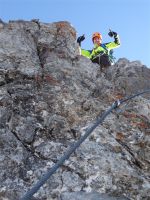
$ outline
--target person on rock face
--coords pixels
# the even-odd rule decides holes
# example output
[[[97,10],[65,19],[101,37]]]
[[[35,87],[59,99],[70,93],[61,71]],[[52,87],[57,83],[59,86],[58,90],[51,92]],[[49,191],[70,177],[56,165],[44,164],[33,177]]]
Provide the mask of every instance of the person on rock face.
[[[94,63],[98,63],[100,65],[101,69],[109,66],[113,64],[114,64],[114,58],[112,54],[113,50],[111,49],[113,49],[120,46],[120,42],[119,35],[115,32],[110,30],[108,34],[110,37],[114,37],[114,42],[104,43],[102,45],[102,35],[98,32],[93,33],[92,37],[93,45],[94,43],[94,48],[91,50],[89,50],[81,49],[81,43],[85,38],[85,36],[83,35],[77,38],[77,43],[79,44],[81,51],[81,55],[82,55],[90,59]]]

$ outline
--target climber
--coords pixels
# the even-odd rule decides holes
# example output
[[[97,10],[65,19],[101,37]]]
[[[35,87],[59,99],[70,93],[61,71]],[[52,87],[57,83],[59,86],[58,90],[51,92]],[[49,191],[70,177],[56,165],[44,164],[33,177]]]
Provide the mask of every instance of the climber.
[[[102,44],[102,36],[101,34],[97,32],[93,33],[92,38],[92,40],[94,44],[94,48],[91,50],[87,50],[79,48],[81,49],[81,55],[82,55],[90,59],[94,63],[98,63],[100,65],[101,69],[109,66],[113,64],[114,64],[114,58],[112,54],[113,50],[111,49],[113,49],[120,46],[120,41],[119,36],[116,32],[109,30],[108,36],[109,35],[110,37],[114,37],[114,42],[111,42]],[[77,42],[81,48],[81,43],[85,38],[85,36],[83,35],[77,38]]]

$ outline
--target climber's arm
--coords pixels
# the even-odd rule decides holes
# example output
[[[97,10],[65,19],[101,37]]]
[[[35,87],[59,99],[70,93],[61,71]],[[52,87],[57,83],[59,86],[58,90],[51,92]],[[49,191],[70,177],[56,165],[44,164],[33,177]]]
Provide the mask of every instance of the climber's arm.
[[[116,48],[120,46],[120,42],[118,45],[116,42],[109,42],[111,43],[107,43],[106,46],[109,50]]]
[[[90,58],[91,54],[91,51],[89,50],[81,49],[81,55],[86,56],[84,57]]]
[[[111,31],[107,34],[111,37],[114,37],[114,42],[107,43],[106,46],[109,50],[110,49],[116,48],[120,46],[120,38],[118,34],[117,33],[110,30]]]
[[[83,35],[77,38],[77,42],[79,45],[80,54],[88,58],[90,58],[91,51],[89,50],[81,49],[81,42],[85,39],[85,35]]]

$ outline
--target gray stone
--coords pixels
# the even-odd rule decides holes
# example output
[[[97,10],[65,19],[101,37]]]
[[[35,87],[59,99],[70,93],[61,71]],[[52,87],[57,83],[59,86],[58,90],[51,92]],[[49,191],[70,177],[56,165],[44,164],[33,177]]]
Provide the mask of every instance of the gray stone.
[[[85,200],[85,199],[88,200],[127,200],[127,198],[121,197],[113,197],[109,195],[105,194],[100,194],[96,192],[89,193],[81,192],[75,192],[73,193],[66,193],[61,196],[61,200]]]
[[[38,181],[47,170],[53,166],[60,158],[85,132],[94,123],[96,118],[109,108],[112,103],[119,98],[123,98],[128,95],[150,88],[150,69],[143,65],[138,61],[131,62],[124,58],[118,60],[116,64],[106,69],[102,73],[98,64],[93,64],[90,60],[80,55],[78,45],[76,42],[76,31],[69,22],[43,23],[34,18],[31,22],[20,20],[7,23],[0,22],[1,25],[0,30],[0,162],[0,199],[7,199],[11,200],[18,199]],[[63,165],[34,196],[35,200],[80,199],[115,199],[122,200],[126,199],[135,200],[148,200],[150,195],[150,186],[149,177],[150,167],[149,163],[150,155],[149,149],[150,141],[149,137],[150,129],[150,94],[134,98],[132,101],[127,102],[111,113],[100,126],[99,125],[80,147],[71,156]]]

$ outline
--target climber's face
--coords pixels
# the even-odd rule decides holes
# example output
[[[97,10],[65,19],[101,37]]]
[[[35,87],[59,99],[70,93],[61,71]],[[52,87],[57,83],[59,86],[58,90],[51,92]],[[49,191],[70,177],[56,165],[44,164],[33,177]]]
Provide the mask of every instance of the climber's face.
[[[93,39],[93,43],[99,45],[101,44],[102,40],[102,39],[98,37],[94,37]]]

